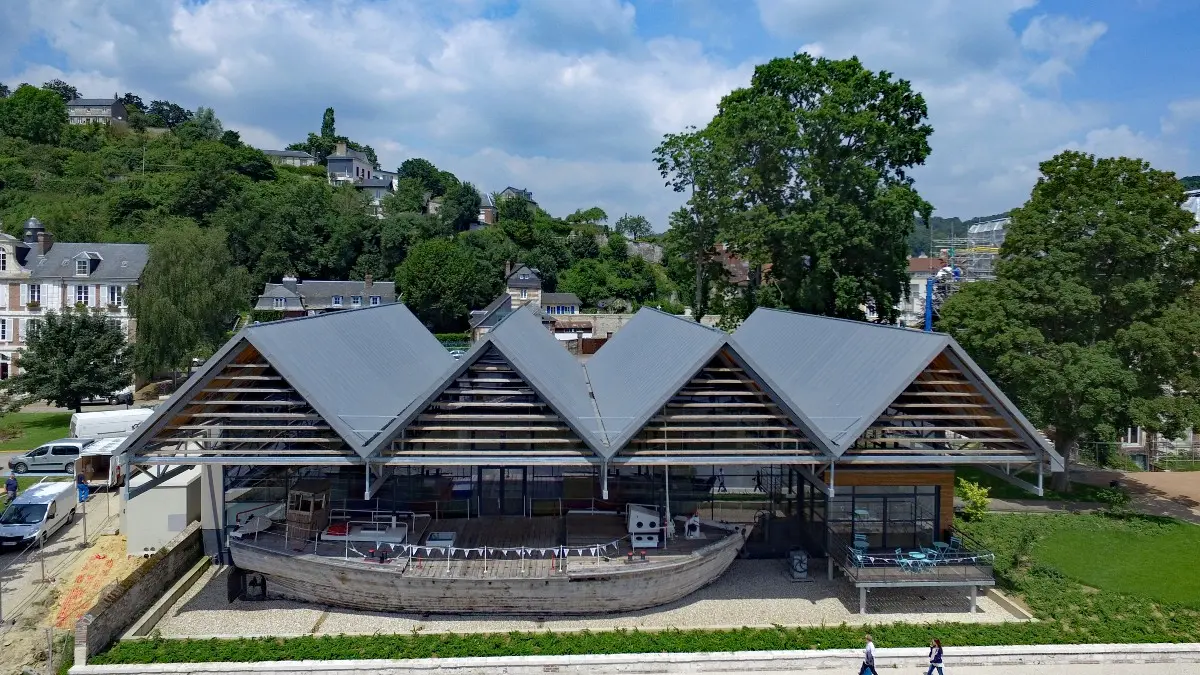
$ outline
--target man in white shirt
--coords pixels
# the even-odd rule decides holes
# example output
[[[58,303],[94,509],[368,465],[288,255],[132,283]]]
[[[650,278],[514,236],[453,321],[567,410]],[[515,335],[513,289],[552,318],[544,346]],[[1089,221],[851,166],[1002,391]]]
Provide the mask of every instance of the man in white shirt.
[[[875,669],[874,652],[874,647],[871,635],[867,634],[865,638],[866,643],[864,655],[864,660],[859,675],[865,675],[869,672],[872,675],[879,675]]]

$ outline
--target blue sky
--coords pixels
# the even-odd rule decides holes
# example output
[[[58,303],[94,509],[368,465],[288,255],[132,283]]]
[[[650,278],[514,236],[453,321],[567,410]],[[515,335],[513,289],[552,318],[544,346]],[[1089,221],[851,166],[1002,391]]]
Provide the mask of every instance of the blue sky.
[[[336,107],[339,131],[376,147],[386,167],[420,155],[489,191],[513,185],[530,189],[541,204],[557,215],[598,204],[614,218],[625,212],[646,214],[659,230],[680,199],[663,187],[649,156],[662,134],[710,120],[720,96],[747,82],[755,64],[800,50],[836,58],[858,55],[872,69],[885,69],[912,81],[929,103],[934,153],[917,174],[918,188],[942,215],[968,217],[1005,210],[1027,199],[1039,162],[1066,148],[1142,157],[1159,168],[1200,175],[1200,80],[1194,74],[1200,3],[1187,0],[928,0],[906,4],[887,0],[644,0],[165,0],[5,0],[0,3],[0,81],[10,85],[62,77],[91,97],[132,90],[146,99],[165,98],[189,107],[211,105],[226,124],[258,147],[279,147],[317,128],[325,106]]]

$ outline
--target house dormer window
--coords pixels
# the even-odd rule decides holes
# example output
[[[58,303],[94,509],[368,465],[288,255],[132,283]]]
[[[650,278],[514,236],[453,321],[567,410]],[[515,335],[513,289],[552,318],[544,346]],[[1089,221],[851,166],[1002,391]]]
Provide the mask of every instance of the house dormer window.
[[[281,310],[285,308],[286,304],[286,299],[281,297],[273,298],[273,307],[277,310]]]
[[[7,271],[7,250],[0,248],[0,271]]]
[[[377,306],[381,304],[381,296],[370,296],[370,306]]]
[[[527,289],[520,289],[520,298],[523,299],[527,299],[528,296]]]
[[[88,259],[78,259],[76,262],[76,267],[75,272],[76,276],[85,276],[89,275],[90,263]]]
[[[343,303],[343,296],[339,295],[333,295],[331,303],[333,307],[342,307]]]
[[[351,307],[360,307],[362,300],[362,296],[354,295],[356,296],[351,296]]]

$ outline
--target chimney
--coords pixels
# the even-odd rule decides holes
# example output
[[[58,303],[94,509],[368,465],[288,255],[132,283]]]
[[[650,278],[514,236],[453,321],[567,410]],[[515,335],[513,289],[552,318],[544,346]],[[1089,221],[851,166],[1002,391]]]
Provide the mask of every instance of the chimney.
[[[347,147],[346,143],[340,141],[335,144],[335,155],[346,155]]]
[[[38,243],[39,240],[38,235],[44,231],[44,227],[40,221],[35,217],[30,217],[25,224],[23,234],[23,242],[31,246]]]
[[[511,276],[512,270],[512,265],[511,260],[506,260],[505,267],[505,281]]]
[[[371,273],[364,273],[364,294],[369,294],[373,284],[373,278]]]
[[[37,235],[37,250],[38,254],[43,256],[47,254],[53,246],[54,238],[52,233],[44,232],[39,232]]]
[[[298,279],[293,275],[290,274],[283,277],[282,282],[282,286],[294,293],[298,293]]]

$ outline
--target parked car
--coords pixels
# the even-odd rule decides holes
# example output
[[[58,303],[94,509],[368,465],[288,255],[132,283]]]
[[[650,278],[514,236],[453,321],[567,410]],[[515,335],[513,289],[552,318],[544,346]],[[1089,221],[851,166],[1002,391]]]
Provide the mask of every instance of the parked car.
[[[93,439],[64,438],[47,443],[24,454],[11,458],[8,462],[8,468],[18,475],[31,471],[35,472],[62,471],[73,474],[76,463],[83,449],[93,443]]]
[[[133,393],[133,387],[129,386],[117,392],[114,392],[106,396],[95,396],[86,398],[81,402],[85,404],[132,405],[134,400]]]
[[[0,547],[28,545],[35,543],[40,539],[44,542],[52,534],[75,518],[78,501],[78,493],[73,482],[42,482],[28,488],[9,504],[0,516]]]

